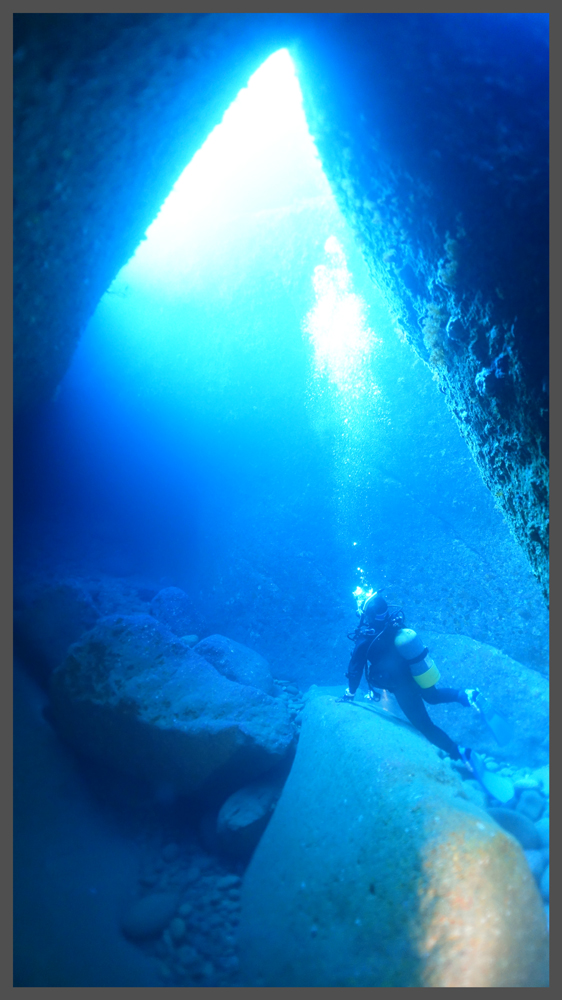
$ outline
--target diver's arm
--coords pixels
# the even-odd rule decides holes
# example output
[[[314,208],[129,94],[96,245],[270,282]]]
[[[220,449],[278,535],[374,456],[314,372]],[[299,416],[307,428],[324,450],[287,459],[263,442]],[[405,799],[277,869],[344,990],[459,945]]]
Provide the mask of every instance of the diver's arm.
[[[350,697],[353,697],[359,685],[361,678],[367,659],[367,653],[372,637],[368,637],[357,643],[350,660],[346,676],[348,677],[349,683],[347,691]]]

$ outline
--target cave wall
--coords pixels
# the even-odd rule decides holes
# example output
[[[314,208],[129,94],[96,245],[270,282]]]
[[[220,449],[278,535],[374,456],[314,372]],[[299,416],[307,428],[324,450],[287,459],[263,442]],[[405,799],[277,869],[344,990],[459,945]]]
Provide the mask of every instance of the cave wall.
[[[548,104],[547,15],[470,15],[438,14],[133,14],[26,14],[14,18],[14,251],[15,404],[17,413],[52,395],[64,374],[79,337],[103,293],[135,249],[177,177],[254,70],[276,48],[288,46],[297,62],[308,120],[332,188],[354,232],[373,277],[386,296],[399,333],[431,367],[485,481],[547,593],[548,534]]]

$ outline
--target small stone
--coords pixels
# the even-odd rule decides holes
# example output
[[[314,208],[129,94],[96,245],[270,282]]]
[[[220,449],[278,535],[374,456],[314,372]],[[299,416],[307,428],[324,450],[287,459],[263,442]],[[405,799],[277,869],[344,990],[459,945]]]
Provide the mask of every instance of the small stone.
[[[523,789],[517,805],[517,811],[525,815],[534,822],[540,818],[544,810],[544,799],[535,789]]]
[[[158,876],[154,873],[147,873],[140,876],[139,880],[140,884],[149,887],[155,885],[158,880]]]
[[[286,690],[290,695],[295,696],[299,696],[300,694],[299,689],[294,685],[290,684],[286,686]]]
[[[236,887],[241,884],[241,880],[240,876],[233,874],[229,874],[218,879],[216,884],[218,889],[228,889]]]
[[[535,771],[534,772],[533,776],[538,782],[540,787],[544,794],[549,795],[549,765],[544,765]]]
[[[175,860],[179,857],[180,851],[179,846],[175,843],[169,843],[161,850],[162,858],[165,862],[169,863]]]
[[[184,918],[189,916],[193,912],[193,907],[191,903],[185,902],[179,908],[178,912],[180,917]]]
[[[182,874],[182,880],[183,884],[187,885],[191,884],[195,882],[200,878],[201,872],[200,868],[196,866],[191,866],[186,872]]]
[[[239,961],[236,955],[231,955],[229,956],[225,956],[220,959],[220,964],[222,968],[226,971],[232,970],[236,970],[239,965]]]
[[[197,951],[189,945],[182,945],[177,952],[178,959],[184,967],[188,968],[196,964],[199,958]]]
[[[500,766],[498,762],[492,759],[486,759],[486,766],[487,770],[495,772],[498,771]]]
[[[524,775],[514,780],[514,786],[516,790],[532,789],[536,789],[539,787],[539,783],[536,778],[529,775]]]
[[[542,897],[545,902],[549,902],[549,865],[548,865],[542,875],[540,882],[540,890]]]
[[[175,913],[177,905],[177,895],[169,893],[155,893],[146,896],[132,904],[121,921],[121,928],[124,935],[132,940],[143,940],[158,936],[169,923]]]
[[[530,869],[538,884],[543,873],[548,864],[548,856],[544,849],[528,849],[524,851]]]
[[[174,943],[177,943],[184,938],[186,931],[186,926],[183,920],[179,917],[175,917],[171,922],[169,926],[169,933]]]
[[[542,847],[549,848],[549,817],[544,815],[535,823],[537,831],[538,831]]]
[[[208,961],[204,963],[201,971],[204,978],[208,979],[214,976],[215,972],[214,965]]]
[[[199,637],[194,634],[190,635],[186,635],[181,637],[181,641],[190,647],[195,646],[199,641]]]

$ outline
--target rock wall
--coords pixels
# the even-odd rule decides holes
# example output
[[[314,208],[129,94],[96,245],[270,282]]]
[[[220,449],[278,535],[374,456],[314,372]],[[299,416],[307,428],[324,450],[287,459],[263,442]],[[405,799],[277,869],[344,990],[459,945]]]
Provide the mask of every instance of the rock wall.
[[[14,230],[15,402],[19,411],[52,394],[64,374],[82,330],[111,281],[135,249],[180,172],[253,71],[273,50],[287,44],[297,60],[309,122],[331,183],[375,279],[384,290],[401,333],[432,368],[482,474],[547,593],[547,459],[547,253],[547,15],[472,15],[468,26],[462,15],[140,14],[27,14],[15,16],[15,201]]]

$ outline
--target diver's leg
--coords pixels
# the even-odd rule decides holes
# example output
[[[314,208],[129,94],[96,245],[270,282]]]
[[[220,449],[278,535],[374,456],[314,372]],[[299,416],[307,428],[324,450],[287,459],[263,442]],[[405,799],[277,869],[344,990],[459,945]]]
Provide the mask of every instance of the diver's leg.
[[[434,704],[457,702],[459,702],[459,693],[458,689],[443,688],[439,689],[435,686],[424,689],[420,689],[421,696],[427,703]]]
[[[400,707],[413,726],[417,729],[433,744],[443,750],[454,759],[460,759],[458,747],[447,734],[432,722],[423,703],[419,688],[412,679],[412,685],[406,684],[397,685],[394,691],[395,696]]]

